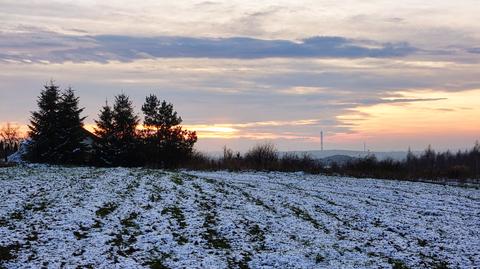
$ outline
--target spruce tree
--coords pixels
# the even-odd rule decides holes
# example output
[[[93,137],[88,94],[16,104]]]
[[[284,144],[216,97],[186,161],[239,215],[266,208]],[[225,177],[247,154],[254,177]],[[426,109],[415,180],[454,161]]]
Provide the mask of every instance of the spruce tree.
[[[86,152],[86,146],[82,143],[85,139],[85,133],[83,129],[83,122],[85,118],[80,116],[84,109],[85,108],[79,108],[79,99],[71,88],[69,88],[62,93],[58,105],[58,125],[59,143],[55,151],[55,158],[57,163],[68,164],[79,164],[83,162]]]
[[[55,159],[55,148],[59,145],[58,120],[59,105],[60,93],[59,86],[55,85],[52,80],[50,84],[46,84],[39,97],[37,103],[39,110],[32,113],[29,128],[29,134],[31,141],[28,148],[27,158],[32,162],[49,163],[53,163]]]
[[[95,144],[95,153],[96,163],[100,165],[113,166],[136,166],[140,164],[138,148],[137,130],[136,129],[139,122],[138,116],[134,112],[133,105],[128,96],[121,94],[115,97],[113,109],[107,104],[100,110],[99,118],[96,122],[95,134],[99,137]]]
[[[113,113],[114,127],[115,133],[120,140],[134,140],[136,137],[136,128],[139,122],[138,116],[134,112],[133,105],[128,96],[121,94],[115,97],[115,101],[113,109]]]
[[[96,165],[109,166],[114,165],[114,156],[115,148],[114,150],[115,142],[115,129],[112,108],[108,105],[108,101],[102,108],[99,115],[99,119],[95,120],[96,126],[94,130],[94,134],[99,138],[94,144],[94,162]]]
[[[128,96],[124,94],[121,94],[115,97],[115,101],[113,109],[114,137],[115,137],[114,142],[115,154],[114,156],[116,165],[127,166],[135,166],[139,164],[138,154],[137,150],[138,148],[137,133],[136,129],[139,122],[138,116],[134,112],[133,105]]]

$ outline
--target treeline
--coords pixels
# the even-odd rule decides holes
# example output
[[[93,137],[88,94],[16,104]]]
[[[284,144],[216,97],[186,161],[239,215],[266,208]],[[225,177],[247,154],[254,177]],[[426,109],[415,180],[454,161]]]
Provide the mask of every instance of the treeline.
[[[239,152],[235,152],[231,149],[224,147],[222,156],[218,158],[211,157],[199,152],[195,152],[189,162],[186,163],[185,168],[199,170],[218,170],[241,171],[249,170],[262,171],[270,171],[293,172],[301,171],[314,174],[322,173],[326,171],[324,167],[320,161],[313,158],[307,154],[299,155],[291,153],[284,154],[280,154],[273,143],[266,143],[256,145],[244,154]]]
[[[28,134],[30,139],[28,144],[26,158],[29,162],[40,163],[106,166],[123,166],[127,167],[140,166],[158,167],[167,168],[177,167],[189,159],[197,139],[196,133],[182,129],[182,120],[173,109],[173,105],[165,101],[161,101],[154,95],[147,96],[142,108],[143,118],[142,128],[138,128],[141,122],[140,118],[135,112],[131,100],[124,94],[117,95],[112,106],[107,103],[101,108],[93,134],[84,129],[84,123],[85,117],[80,116],[84,109],[79,107],[79,99],[71,88],[61,91],[58,85],[51,82],[45,86],[37,100],[38,110],[32,113]]]
[[[342,165],[335,165],[330,168],[331,172],[357,177],[366,177],[413,180],[418,179],[434,180],[451,179],[461,180],[466,179],[480,179],[480,145],[478,141],[471,150],[461,151],[454,153],[449,151],[445,152],[437,153],[429,146],[423,153],[418,156],[409,151],[405,160],[399,161],[395,161],[391,159],[381,160],[377,160],[373,155]]]
[[[338,164],[325,164],[321,160],[315,159],[307,154],[299,155],[291,153],[280,154],[273,144],[263,144],[255,146],[243,155],[225,147],[221,158],[213,158],[197,152],[187,164],[188,168],[200,170],[224,170],[237,171],[252,170],[293,172],[300,171],[315,174],[340,175],[344,176],[412,180],[436,180],[451,179],[455,180],[474,179],[480,179],[480,145],[478,141],[471,150],[461,151],[454,154],[449,152],[437,153],[430,147],[418,156],[409,151],[405,160],[397,161],[392,159],[378,160],[373,154],[363,158],[359,158],[349,162]]]

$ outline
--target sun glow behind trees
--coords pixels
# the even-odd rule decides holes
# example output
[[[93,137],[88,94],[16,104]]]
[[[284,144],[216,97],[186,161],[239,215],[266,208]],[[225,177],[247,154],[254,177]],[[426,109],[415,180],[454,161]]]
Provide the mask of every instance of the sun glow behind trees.
[[[203,150],[218,150],[222,145],[239,142],[244,151],[258,140],[273,140],[282,149],[302,150],[319,148],[318,131],[323,129],[330,148],[361,149],[364,141],[377,150],[404,150],[410,146],[415,149],[423,149],[430,143],[441,146],[447,139],[435,140],[440,135],[454,141],[453,148],[468,148],[478,137],[475,129],[466,130],[468,126],[478,126],[471,123],[478,115],[476,100],[480,99],[480,92],[476,90],[465,90],[463,84],[474,85],[476,80],[473,70],[479,69],[475,64],[459,64],[441,61],[406,59],[317,59],[313,60],[283,59],[242,60],[206,59],[148,59],[131,62],[87,63],[37,64],[0,65],[7,70],[5,83],[11,88],[18,87],[9,79],[24,78],[32,81],[15,92],[0,92],[8,101],[16,95],[24,96],[16,99],[15,104],[2,102],[0,121],[17,123],[23,127],[27,121],[26,115],[33,109],[33,102],[28,102],[37,92],[38,86],[53,74],[62,74],[63,84],[73,86],[81,96],[87,118],[85,123],[89,131],[98,110],[106,98],[115,94],[120,87],[136,100],[141,100],[150,90],[174,103],[185,118],[185,127],[198,130],[200,140],[198,147]],[[413,135],[395,136],[394,140],[386,141],[392,136],[378,137],[386,132],[393,134],[408,130],[421,130],[412,124],[416,119],[431,118],[442,115],[430,122],[441,122],[451,118],[462,128],[454,135],[449,131],[436,132],[430,140],[418,139]],[[285,83],[315,84],[303,72],[308,72],[321,77],[327,69],[336,81],[337,75],[348,76],[347,84],[339,88],[313,85],[306,87],[279,85]],[[388,80],[418,81],[423,85],[436,76],[441,87],[419,88],[413,87],[395,90],[383,89],[369,90],[361,83],[367,83],[379,88],[384,83],[389,86]],[[396,118],[393,114],[413,118],[410,122],[408,118],[402,119],[400,127],[395,129]],[[426,99],[445,98],[437,101],[403,100],[397,99]],[[318,83],[331,80],[328,76],[323,76]],[[415,113],[402,112],[404,106]],[[133,106],[140,108],[142,102],[136,101]]]

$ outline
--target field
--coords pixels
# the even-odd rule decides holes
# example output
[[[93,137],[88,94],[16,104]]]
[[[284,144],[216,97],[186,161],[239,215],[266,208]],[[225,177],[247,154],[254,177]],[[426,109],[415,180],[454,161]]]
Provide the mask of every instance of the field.
[[[478,268],[480,264],[480,191],[476,189],[420,183],[307,175],[300,173],[245,173],[181,171],[171,172],[156,170],[116,168],[109,169],[36,166],[0,168],[0,268],[30,268],[34,267],[61,268],[293,268]]]

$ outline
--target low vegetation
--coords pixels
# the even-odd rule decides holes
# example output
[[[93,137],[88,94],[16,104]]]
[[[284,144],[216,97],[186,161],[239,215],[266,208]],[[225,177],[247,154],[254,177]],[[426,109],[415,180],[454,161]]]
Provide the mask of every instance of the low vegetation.
[[[444,180],[467,181],[471,179],[480,179],[480,144],[478,143],[469,151],[453,153],[449,152],[438,153],[429,147],[424,153],[417,156],[410,152],[405,160],[397,161],[391,159],[377,160],[374,155],[344,163],[325,164],[320,160],[315,159],[307,154],[299,155],[291,153],[280,154],[273,143],[258,144],[244,154],[225,147],[221,158],[214,158],[193,150],[194,145],[198,140],[195,132],[182,129],[182,119],[173,108],[172,104],[160,100],[154,95],[147,96],[142,107],[143,123],[134,110],[132,102],[125,94],[116,95],[113,107],[106,103],[101,109],[93,135],[83,128],[83,108],[80,108],[79,99],[71,88],[61,91],[58,85],[52,83],[46,85],[37,100],[38,110],[32,113],[28,144],[25,156],[29,162],[68,165],[79,165],[163,168],[171,169],[184,168],[199,170],[259,171],[304,172],[314,174],[343,175],[347,176],[410,180]],[[8,125],[0,130],[0,157],[3,158],[18,148],[18,127]],[[179,185],[183,184],[182,179],[174,176],[171,180]],[[9,166],[0,161],[0,167]],[[92,141],[85,145],[87,137]]]
[[[378,161],[375,156],[371,156],[341,165],[332,167],[330,172],[357,177],[365,177],[412,180],[421,179],[436,181],[445,180],[453,180],[463,182],[469,179],[480,179],[480,144],[477,142],[473,148],[467,151],[454,153],[449,152],[437,153],[429,147],[421,154],[417,156],[409,152],[405,160],[397,161],[390,159]]]
[[[273,144],[261,144],[257,145],[243,155],[238,152],[234,153],[231,149],[225,148],[222,158],[213,158],[196,152],[185,167],[197,170],[216,170],[245,171],[249,170],[260,171],[272,171],[291,172],[300,171],[313,174],[321,173],[331,175],[341,175],[365,178],[378,178],[408,180],[451,180],[463,182],[469,179],[480,179],[480,145],[478,141],[472,149],[464,152],[460,151],[454,154],[450,152],[438,153],[429,147],[421,154],[417,156],[410,152],[404,160],[396,161],[391,159],[379,160],[373,155],[356,159],[347,163],[328,165],[323,164],[321,160],[317,160],[306,154],[300,156],[292,153],[280,154]]]
[[[224,147],[222,158],[215,158],[207,156],[199,152],[195,152],[190,159],[183,167],[198,170],[218,170],[241,171],[251,170],[262,171],[296,172],[301,171],[309,173],[316,174],[326,171],[321,162],[307,154],[299,155],[291,153],[281,155],[273,144],[269,143],[256,145],[243,155],[239,152],[235,152],[228,148]]]

